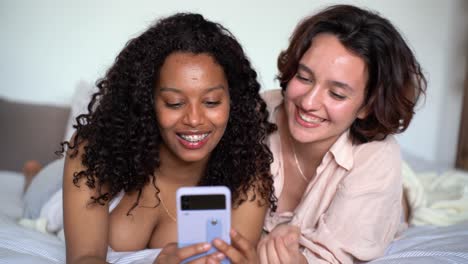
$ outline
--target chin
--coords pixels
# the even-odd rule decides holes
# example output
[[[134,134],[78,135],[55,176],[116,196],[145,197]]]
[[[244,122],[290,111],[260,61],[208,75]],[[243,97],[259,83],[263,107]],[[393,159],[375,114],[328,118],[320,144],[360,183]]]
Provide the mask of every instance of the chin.
[[[311,132],[307,131],[303,131],[305,130],[297,127],[296,127],[290,130],[292,135],[293,139],[301,143],[310,143],[316,141],[318,137],[317,138],[317,133],[314,133],[314,135],[311,135]]]
[[[192,153],[188,155],[180,155],[179,158],[183,161],[188,163],[199,162],[203,161],[208,159],[209,155],[210,154],[204,153]]]

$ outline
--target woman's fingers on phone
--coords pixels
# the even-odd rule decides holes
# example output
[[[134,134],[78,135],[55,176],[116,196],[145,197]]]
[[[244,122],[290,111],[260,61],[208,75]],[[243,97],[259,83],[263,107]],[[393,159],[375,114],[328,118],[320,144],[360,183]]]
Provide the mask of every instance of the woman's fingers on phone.
[[[176,254],[178,259],[183,260],[185,259],[201,253],[203,253],[207,251],[211,248],[211,245],[208,243],[199,243],[197,244],[196,244],[188,246],[181,248],[178,249]]]
[[[208,243],[201,243],[188,246],[179,249],[177,243],[170,243],[165,246],[161,251],[154,263],[158,264],[159,263],[167,264],[172,263],[180,263],[181,261],[198,254],[208,251],[212,246]],[[199,262],[198,259],[189,263],[198,264],[204,264],[205,260]]]
[[[220,262],[213,262],[209,260],[207,256],[203,256],[205,257],[201,257],[196,259],[189,262],[186,263],[188,264],[216,264]]]
[[[162,248],[161,253],[165,254],[169,254],[176,251],[177,249],[177,243],[170,243],[168,244]]]
[[[226,257],[223,253],[219,252],[215,252],[207,256],[207,260],[206,263],[209,264],[216,264],[221,263],[222,260]]]
[[[217,249],[231,260],[231,263],[247,263],[247,260],[239,250],[228,244],[224,241],[220,239],[216,239],[212,241],[214,245]]]
[[[231,263],[256,263],[257,259],[256,248],[244,237],[239,233],[232,228],[230,233],[231,241],[232,246],[220,239],[215,239],[213,242],[214,246],[220,251],[218,253],[214,253],[213,256],[217,254],[222,254],[215,258],[219,261],[222,260],[224,256],[229,258],[231,261]],[[208,263],[217,263],[213,261]]]

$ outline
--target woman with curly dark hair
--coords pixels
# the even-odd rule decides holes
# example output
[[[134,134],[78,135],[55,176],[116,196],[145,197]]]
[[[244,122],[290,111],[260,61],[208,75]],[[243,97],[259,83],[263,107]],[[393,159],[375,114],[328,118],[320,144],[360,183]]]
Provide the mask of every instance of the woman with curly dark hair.
[[[66,154],[63,184],[63,202],[67,263],[105,263],[108,250],[121,251],[134,251],[149,248],[163,248],[154,263],[178,263],[185,258],[209,250],[210,244],[195,245],[178,249],[176,243],[176,189],[182,186],[202,186],[226,185],[232,193],[232,245],[235,255],[228,255],[233,263],[242,263],[255,258],[255,252],[246,250],[259,240],[266,210],[275,206],[270,167],[272,156],[264,141],[267,135],[276,129],[269,121],[266,105],[260,96],[257,76],[240,45],[228,30],[216,23],[208,21],[198,14],[177,14],[160,20],[139,36],[129,41],[103,79],[97,82],[98,89],[88,106],[89,113],[77,117],[74,136],[62,145]],[[221,259],[226,255],[216,253],[211,257]]]

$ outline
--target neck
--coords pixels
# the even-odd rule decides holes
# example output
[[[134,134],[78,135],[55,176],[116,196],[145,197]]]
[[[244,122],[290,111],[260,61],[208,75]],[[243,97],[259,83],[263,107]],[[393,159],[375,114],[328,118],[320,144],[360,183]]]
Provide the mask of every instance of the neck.
[[[182,160],[177,157],[165,147],[163,145],[160,149],[160,166],[157,170],[156,173],[159,182],[163,181],[168,184],[182,186],[195,186],[199,181],[205,172],[208,161],[208,158],[201,161],[193,162],[186,162]]]
[[[298,159],[301,164],[310,164],[305,167],[312,167],[315,169],[319,166],[323,158],[329,149],[329,146],[324,146],[324,144],[310,143],[303,143],[296,141],[291,135],[291,140]]]
[[[323,158],[328,151],[336,140],[337,139],[332,139],[325,141],[303,143],[296,140],[294,138],[291,134],[286,114],[284,108],[284,103],[279,111],[278,120],[279,125],[280,129],[283,128],[282,136],[282,140],[286,140],[287,144],[294,144],[291,147],[291,151],[294,151],[301,166],[306,176],[307,175],[314,175]]]

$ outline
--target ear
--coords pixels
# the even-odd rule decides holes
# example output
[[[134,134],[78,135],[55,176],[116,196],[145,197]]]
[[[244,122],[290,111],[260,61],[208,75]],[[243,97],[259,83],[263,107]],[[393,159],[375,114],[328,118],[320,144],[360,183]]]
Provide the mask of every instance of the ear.
[[[368,115],[370,111],[369,107],[367,105],[363,105],[358,111],[356,118],[357,116],[357,118],[362,120],[366,118]]]

